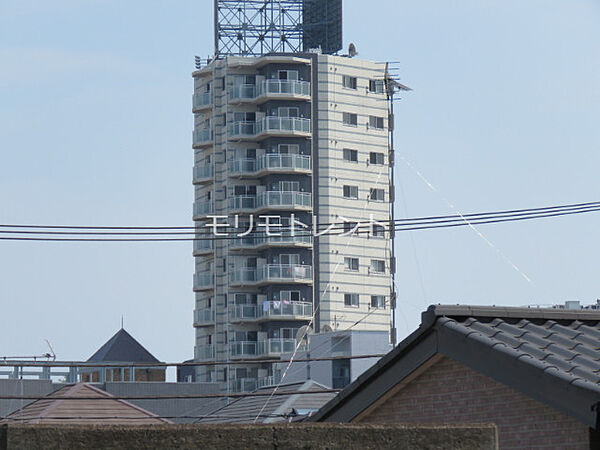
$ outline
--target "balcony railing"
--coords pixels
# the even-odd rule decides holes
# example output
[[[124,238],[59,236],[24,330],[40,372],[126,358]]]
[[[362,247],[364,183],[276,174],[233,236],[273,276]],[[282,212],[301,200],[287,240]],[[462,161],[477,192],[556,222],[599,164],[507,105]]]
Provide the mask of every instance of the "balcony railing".
[[[259,354],[257,350],[258,342],[254,341],[236,341],[230,343],[230,355],[232,358],[239,357],[247,357],[258,356]]]
[[[194,274],[194,290],[203,290],[212,289],[214,285],[214,276],[212,272],[207,273],[198,273]]]
[[[193,180],[194,184],[199,183],[210,180],[213,176],[213,166],[209,164],[204,165],[198,165],[194,166],[193,171]]]
[[[232,322],[238,322],[270,319],[289,320],[308,320],[312,317],[313,311],[313,303],[305,302],[266,301],[259,305],[251,304],[246,304],[234,305],[229,307],[229,320]]]
[[[230,100],[252,100],[256,98],[256,86],[252,84],[244,84],[238,85],[232,87],[229,91],[229,96]]]
[[[306,155],[278,154],[268,154],[256,159],[238,159],[230,161],[228,165],[228,171],[231,176],[239,175],[249,175],[256,174],[260,172],[267,172],[271,171],[278,172],[294,172],[298,171],[309,172],[311,169],[311,160],[310,156]]]
[[[215,359],[215,348],[213,344],[209,344],[207,345],[202,345],[196,346],[195,351],[195,359],[201,361]]]
[[[293,353],[297,344],[295,339],[273,338],[259,341],[236,341],[230,343],[230,358],[256,357],[275,357],[285,353]],[[304,350],[304,346],[300,346],[299,350]]]
[[[200,325],[213,324],[215,320],[215,313],[214,309],[210,308],[206,308],[204,309],[194,310],[194,324]]]
[[[252,137],[256,135],[256,122],[251,122],[241,121],[239,122],[234,122],[229,124],[228,131],[230,137]]]
[[[294,208],[309,208],[312,206],[311,195],[310,193],[291,191],[266,191],[257,195],[256,200],[256,208],[275,208],[279,207]]]
[[[268,264],[268,265],[261,266],[257,272],[257,281],[297,281],[308,282],[312,281],[312,266],[300,265],[286,265]]]
[[[258,380],[255,378],[239,378],[235,379],[229,380],[229,391],[235,393],[247,392],[251,392],[257,389],[258,384]]]
[[[194,216],[201,216],[205,215],[212,214],[214,210],[213,205],[211,201],[206,201],[208,202],[198,202],[194,203]]]
[[[256,173],[256,159],[237,159],[229,162],[228,167],[228,171],[230,175],[238,175]]]
[[[193,145],[206,145],[212,143],[213,139],[213,130],[210,128],[203,128],[194,130],[193,137]]]
[[[228,202],[230,210],[253,210],[256,206],[256,197],[252,196],[235,196],[229,198]]]
[[[235,270],[230,273],[230,284],[242,284],[255,283],[257,280],[257,269],[253,268],[244,268]]]
[[[264,377],[257,379],[257,389],[260,388],[268,386],[275,386],[279,384],[281,380],[281,376],[266,376],[268,377]]]
[[[289,95],[296,96],[310,96],[310,82],[295,80],[277,80],[265,80],[257,85],[256,93],[257,97],[273,95],[285,96]]]
[[[211,105],[212,103],[212,97],[211,92],[204,92],[202,93],[194,94],[193,97],[193,108],[195,109],[199,109],[207,107]]]
[[[304,118],[290,117],[268,116],[256,122],[256,134],[275,132],[294,133],[311,133],[311,120]]]
[[[194,241],[193,246],[193,250],[194,254],[211,253],[214,249],[214,244],[212,240],[203,236],[202,238]]]
[[[266,246],[298,246],[296,245],[308,246],[312,244],[311,237],[306,231],[298,230],[293,237],[290,231],[279,232],[279,235],[270,235],[268,236],[264,233],[253,234],[241,237],[238,237],[230,241],[230,249],[249,249]]]

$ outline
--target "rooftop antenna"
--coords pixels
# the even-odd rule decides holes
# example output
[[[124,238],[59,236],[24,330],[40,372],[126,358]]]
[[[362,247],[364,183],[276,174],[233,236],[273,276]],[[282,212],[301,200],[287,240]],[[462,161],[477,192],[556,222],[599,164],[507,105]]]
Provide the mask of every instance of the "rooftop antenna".
[[[124,319],[122,314],[121,317],[121,329],[124,329]]]
[[[47,344],[50,350],[50,353],[46,353],[44,356],[49,359],[51,358],[54,361],[56,358],[56,356],[52,346],[49,341],[50,340],[45,339],[45,341]]]

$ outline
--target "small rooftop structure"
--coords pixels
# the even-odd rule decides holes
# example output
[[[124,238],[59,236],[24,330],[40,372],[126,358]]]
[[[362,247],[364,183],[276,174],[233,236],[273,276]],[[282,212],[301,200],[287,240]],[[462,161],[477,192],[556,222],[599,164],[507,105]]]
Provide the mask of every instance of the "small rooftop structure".
[[[37,400],[7,416],[0,423],[37,424],[101,424],[106,425],[110,424],[129,425],[163,425],[171,422],[126,401],[114,398],[111,394],[89,384],[82,383],[68,385],[48,395],[42,399]]]

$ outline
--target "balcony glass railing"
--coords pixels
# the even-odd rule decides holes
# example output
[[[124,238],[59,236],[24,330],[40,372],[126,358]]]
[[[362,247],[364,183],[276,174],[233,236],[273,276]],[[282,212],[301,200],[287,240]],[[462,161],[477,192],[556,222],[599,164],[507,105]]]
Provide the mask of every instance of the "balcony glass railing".
[[[205,179],[209,179],[213,177],[213,166],[211,165],[205,164],[207,165],[198,165],[194,166],[193,171],[193,178],[194,182],[196,182]]]
[[[229,124],[228,131],[230,137],[254,136],[257,134],[256,131],[257,126],[256,122],[234,122]]]
[[[257,272],[257,281],[275,281],[279,280],[290,281],[312,281],[312,267],[304,265],[286,265],[268,264],[268,265],[261,266]]]
[[[235,196],[229,198],[228,202],[230,210],[237,210],[254,209],[256,205],[256,197],[252,196]]]
[[[280,154],[267,154],[257,159],[256,169],[257,171],[264,170],[287,169],[311,170],[310,156],[304,155]]]
[[[244,84],[238,85],[232,87],[229,91],[229,95],[231,100],[251,100],[256,98],[256,86],[252,84]]]
[[[213,130],[210,128],[202,128],[194,130],[193,137],[193,145],[199,145],[204,144],[212,142],[213,138]]]
[[[256,200],[256,207],[306,207],[310,208],[312,204],[311,199],[311,193],[292,191],[266,191],[257,195]]]
[[[200,361],[214,359],[215,357],[215,349],[213,344],[210,344],[206,345],[202,345],[196,346],[195,351],[195,359]]]
[[[209,272],[210,273],[198,273],[194,274],[194,289],[208,289],[213,287],[214,278],[213,273]]]
[[[272,132],[288,132],[311,133],[311,120],[304,118],[290,117],[268,116],[256,122],[256,134]]]
[[[233,379],[229,381],[229,388],[230,392],[236,393],[247,392],[251,392],[257,389],[258,386],[256,378],[239,378],[237,379]]]
[[[237,159],[229,162],[228,167],[228,172],[231,174],[248,174],[256,172],[256,163],[257,163],[255,159]]]
[[[209,307],[204,309],[194,310],[194,322],[198,324],[213,323],[215,320],[215,311]]]
[[[313,307],[312,303],[306,302],[301,302],[269,301],[263,303],[261,308],[259,308],[259,317],[272,317],[291,316],[299,318],[301,317],[309,319],[313,313]]]
[[[193,107],[196,108],[200,108],[208,106],[212,104],[212,96],[210,92],[206,92],[202,93],[198,93],[193,95]]]
[[[264,356],[268,357],[273,356],[278,356],[284,353],[293,353],[297,344],[295,339],[274,338],[258,341],[236,341],[229,344],[231,358],[240,357]],[[303,351],[305,348],[302,344],[298,350]]]
[[[279,384],[281,380],[281,376],[266,376],[268,377],[263,377],[258,379],[257,382],[257,389],[260,388],[267,386],[275,386]]]
[[[229,307],[229,320],[234,321],[253,320],[257,318],[257,305],[253,304],[237,304]]]
[[[259,235],[254,238],[255,244],[256,246],[265,245],[291,245],[302,244],[311,245],[311,236],[305,231],[299,230],[294,233],[294,235],[289,231],[280,232],[279,235],[272,235],[268,236],[264,234]]]
[[[212,252],[214,249],[213,240],[209,239],[204,236],[202,238],[194,241],[193,247],[193,251],[196,253],[203,253]]]
[[[254,341],[236,341],[230,343],[230,356],[233,357],[256,356],[260,354],[257,351],[257,346],[258,342]]]
[[[243,268],[235,270],[230,273],[230,283],[234,284],[245,283],[252,283],[257,281],[257,269],[253,268]]]
[[[256,93],[257,97],[270,94],[279,95],[287,95],[310,96],[310,82],[295,80],[265,80],[257,85]]]
[[[206,202],[198,202],[194,203],[194,216],[198,216],[212,214],[214,210],[212,202],[208,201]]]

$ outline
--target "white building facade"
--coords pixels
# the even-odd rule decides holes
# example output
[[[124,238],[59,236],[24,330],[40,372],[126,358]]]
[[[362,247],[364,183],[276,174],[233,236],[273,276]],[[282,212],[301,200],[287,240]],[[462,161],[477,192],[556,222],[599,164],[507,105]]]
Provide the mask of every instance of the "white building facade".
[[[231,56],[217,59],[193,73],[194,153],[194,218],[198,240],[194,241],[195,360],[203,363],[220,362],[197,367],[197,381],[222,382],[228,392],[248,391],[268,384],[277,376],[271,364],[260,361],[277,358],[297,348],[296,336],[301,326],[309,324],[315,333],[346,330],[391,331],[392,275],[394,264],[389,226],[392,219],[393,187],[390,181],[393,159],[389,136],[393,122],[385,89],[385,64],[338,56],[306,53],[245,57]],[[245,360],[243,366],[226,362]],[[312,227],[305,230],[299,222]]]

